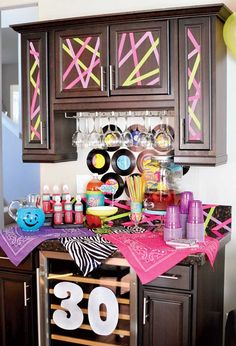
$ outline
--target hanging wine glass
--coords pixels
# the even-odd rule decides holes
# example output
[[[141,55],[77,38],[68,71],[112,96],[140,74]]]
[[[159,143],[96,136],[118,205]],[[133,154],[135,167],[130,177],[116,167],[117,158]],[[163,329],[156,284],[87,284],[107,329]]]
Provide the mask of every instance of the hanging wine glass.
[[[93,120],[93,128],[91,133],[89,134],[88,139],[88,146],[94,148],[100,148],[101,146],[101,136],[99,132],[97,132],[96,127],[96,119],[98,119],[98,112],[96,112],[95,115],[96,116],[92,118]]]
[[[125,127],[124,131],[122,135],[122,144],[123,146],[127,146],[128,147],[133,145],[133,137],[131,133],[128,129],[128,116],[132,115],[131,114],[131,112],[129,111],[128,115],[124,117],[125,123]]]
[[[83,132],[82,133],[80,128],[81,122],[82,114],[80,111],[79,116],[79,118],[77,120],[77,129],[72,136],[72,146],[79,148],[82,148],[84,145],[86,137],[84,133]]]
[[[137,145],[143,148],[146,148],[147,144],[147,133],[145,125],[146,119],[146,117],[148,114],[147,110],[145,116],[142,117],[143,123],[143,128],[140,132],[137,138]]]

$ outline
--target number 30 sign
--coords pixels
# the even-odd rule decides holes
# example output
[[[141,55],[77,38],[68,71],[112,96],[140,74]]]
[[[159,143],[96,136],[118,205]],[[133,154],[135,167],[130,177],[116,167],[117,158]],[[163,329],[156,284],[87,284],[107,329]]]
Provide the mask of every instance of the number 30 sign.
[[[96,287],[90,293],[88,301],[88,317],[91,328],[97,335],[108,335],[112,333],[117,326],[119,315],[119,309],[117,300],[115,294],[109,289],[105,287]],[[68,282],[59,282],[54,288],[54,293],[57,298],[65,299],[61,301],[61,307],[69,312],[69,315],[66,311],[60,310],[56,310],[53,314],[53,319],[56,325],[63,329],[72,330],[79,328],[83,322],[84,317],[81,308],[77,305],[83,298],[83,290],[79,285]],[[107,313],[106,320],[102,320],[100,317],[100,305],[105,304]]]

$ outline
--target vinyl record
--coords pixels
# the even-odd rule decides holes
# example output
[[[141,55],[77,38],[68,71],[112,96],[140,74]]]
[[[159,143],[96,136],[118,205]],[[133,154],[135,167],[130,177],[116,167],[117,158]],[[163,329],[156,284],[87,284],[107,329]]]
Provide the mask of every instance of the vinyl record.
[[[122,176],[126,176],[132,173],[135,167],[135,157],[133,153],[130,150],[126,149],[119,149],[113,154],[111,162],[113,170],[117,173]]]
[[[121,134],[123,134],[122,133],[121,129],[117,126],[112,124],[111,123],[109,127],[109,125],[105,125],[102,130],[104,135],[105,134],[106,134],[104,140],[106,144],[107,148],[107,149],[109,152],[113,152],[119,149],[120,147],[121,146],[117,146],[113,147],[109,146],[109,142],[110,142],[113,136],[113,132],[116,131]]]
[[[108,173],[106,173],[101,179],[101,181],[105,183],[105,184],[116,185],[117,189],[116,194],[115,192],[114,198],[118,198],[123,193],[124,189],[124,182],[122,178],[117,174],[112,172]],[[112,197],[112,195],[110,194],[105,194],[105,197],[111,199]]]
[[[170,154],[171,151],[173,151],[174,131],[172,127],[168,125],[164,124],[160,124],[155,127],[154,127],[152,131],[154,138],[154,142],[153,147],[160,152],[166,154],[164,155]]]
[[[110,163],[110,157],[106,150],[99,149],[94,149],[90,151],[87,157],[87,165],[89,169],[92,173],[96,173],[101,174],[105,173],[109,169]]]
[[[145,149],[144,147],[138,145],[138,137],[141,132],[147,132],[147,129],[142,125],[138,124],[134,124],[130,126],[129,125],[128,129],[131,133],[133,138],[133,141],[134,145],[128,147],[129,149],[135,152],[139,152]]]
[[[157,156],[158,154],[158,152],[156,150],[152,149],[145,149],[138,155],[137,160],[137,168],[142,174],[145,168],[150,162],[150,158],[153,156]]]
[[[125,181],[125,192],[128,197],[130,197],[130,196],[127,184]],[[135,177],[133,176],[140,176],[141,178],[141,174],[139,173],[134,173],[129,176]]]

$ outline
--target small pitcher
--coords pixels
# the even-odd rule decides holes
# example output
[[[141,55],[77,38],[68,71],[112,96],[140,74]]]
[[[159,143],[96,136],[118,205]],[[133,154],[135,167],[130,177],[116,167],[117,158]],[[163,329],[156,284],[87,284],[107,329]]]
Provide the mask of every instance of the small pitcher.
[[[22,201],[16,200],[11,202],[9,206],[8,211],[9,215],[16,221],[20,228],[24,230],[25,231],[37,231],[44,223],[45,219],[45,215],[43,211],[40,207],[40,199],[39,195],[35,194],[30,194],[25,198],[27,199]]]

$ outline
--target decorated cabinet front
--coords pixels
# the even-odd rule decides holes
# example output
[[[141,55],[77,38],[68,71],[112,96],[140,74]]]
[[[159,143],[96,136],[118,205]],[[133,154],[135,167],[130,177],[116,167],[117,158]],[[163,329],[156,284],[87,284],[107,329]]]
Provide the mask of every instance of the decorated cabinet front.
[[[150,21],[145,22],[116,25],[110,26],[110,85],[111,95],[124,94],[169,94],[169,21]]]
[[[74,344],[103,346],[110,345],[120,345],[133,346],[137,345],[137,290],[136,275],[125,259],[121,258],[109,258],[102,266],[85,276],[79,271],[77,266],[68,253],[59,253],[42,251],[40,254],[40,268],[39,272],[40,292],[40,328],[39,333],[41,341],[41,346],[52,345],[52,346],[61,345],[64,341],[67,345]]]
[[[56,98],[85,97],[89,96],[94,97],[124,94],[130,95],[147,94],[169,94],[169,21],[148,21],[143,23],[139,22],[126,24],[122,23],[110,26],[102,25],[91,26],[89,30],[83,26],[79,28],[71,30],[57,31],[55,35],[56,45]]]
[[[48,133],[48,84],[47,61],[47,32],[40,32],[38,33],[22,34],[21,48],[22,52],[22,109],[23,113],[22,117],[23,121],[23,131],[24,149],[48,149],[49,144]]]

